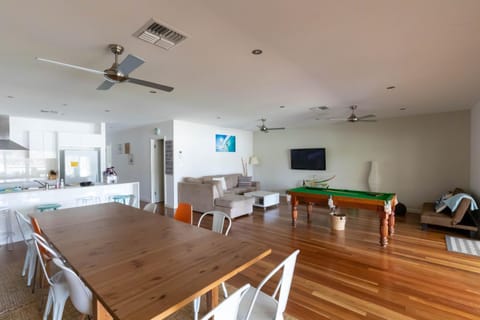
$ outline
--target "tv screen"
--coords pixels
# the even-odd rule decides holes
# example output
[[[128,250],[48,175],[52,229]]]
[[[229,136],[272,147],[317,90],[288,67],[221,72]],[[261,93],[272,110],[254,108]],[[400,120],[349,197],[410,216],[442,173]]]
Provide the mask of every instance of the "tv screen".
[[[290,151],[291,165],[291,169],[306,170],[326,170],[325,152],[325,148],[310,148],[308,149],[291,149]]]

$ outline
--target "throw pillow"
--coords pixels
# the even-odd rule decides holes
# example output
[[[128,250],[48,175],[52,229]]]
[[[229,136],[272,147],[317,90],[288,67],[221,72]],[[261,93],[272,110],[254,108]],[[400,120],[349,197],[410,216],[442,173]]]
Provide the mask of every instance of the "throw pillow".
[[[222,188],[224,191],[227,190],[226,181],[225,182],[225,177],[215,177],[211,179],[215,181],[220,181],[221,183]]]
[[[238,186],[241,187],[250,187],[252,184],[252,177],[250,176],[239,176],[238,179]]]
[[[204,183],[213,184],[214,188],[214,198],[217,199],[215,198],[223,197],[224,193],[222,188],[221,181],[211,180],[207,182]]]

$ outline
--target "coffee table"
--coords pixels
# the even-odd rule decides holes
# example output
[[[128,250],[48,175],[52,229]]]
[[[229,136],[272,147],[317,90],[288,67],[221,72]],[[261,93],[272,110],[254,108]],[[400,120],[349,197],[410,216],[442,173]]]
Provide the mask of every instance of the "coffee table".
[[[255,200],[252,206],[261,207],[265,210],[266,210],[266,208],[271,206],[275,206],[279,204],[279,193],[277,192],[263,191],[254,191],[252,192],[244,193],[244,196],[253,197],[254,197]]]

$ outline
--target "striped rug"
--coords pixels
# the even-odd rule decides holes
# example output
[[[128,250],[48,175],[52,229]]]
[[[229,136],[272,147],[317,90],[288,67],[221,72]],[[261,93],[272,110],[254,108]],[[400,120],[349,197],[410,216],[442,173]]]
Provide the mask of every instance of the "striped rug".
[[[447,235],[445,237],[448,252],[451,251],[471,255],[480,256],[480,241],[463,238],[454,237]]]

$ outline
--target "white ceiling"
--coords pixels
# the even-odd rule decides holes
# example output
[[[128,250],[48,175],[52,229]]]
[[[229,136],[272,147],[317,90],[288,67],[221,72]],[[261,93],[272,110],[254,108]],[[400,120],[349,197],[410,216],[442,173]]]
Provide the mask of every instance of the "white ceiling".
[[[0,82],[0,112],[17,116],[86,121],[107,121],[113,127],[138,125],[176,119],[242,129],[253,130],[262,116],[268,119],[267,125],[294,127],[326,123],[314,120],[348,115],[350,104],[359,104],[358,114],[375,113],[380,118],[468,109],[480,99],[480,1],[476,0],[250,0],[199,0],[75,1],[52,0],[34,1],[2,0],[0,4],[0,68],[2,75]],[[172,93],[160,92],[151,95],[149,88],[126,83],[116,85],[109,91],[97,91],[96,87],[103,81],[102,76],[36,61],[36,56],[101,70],[111,66],[114,57],[107,49],[108,43],[120,43],[126,48],[123,57],[130,53],[142,58],[147,62],[130,74],[135,77],[176,87]],[[188,39],[174,49],[166,51],[131,36],[150,18],[162,22],[187,35]],[[330,111],[317,114],[308,108],[327,105]],[[57,110],[58,114],[41,114],[40,109]],[[254,56],[250,52],[257,48],[264,50],[262,55]],[[397,88],[389,91],[384,88],[392,84]]]

